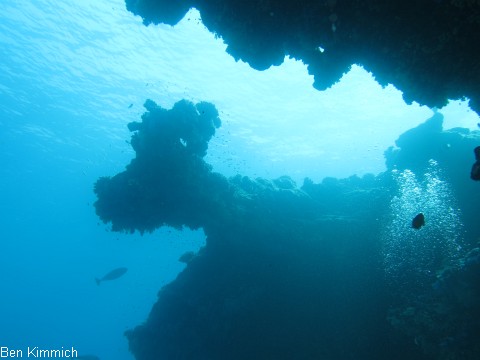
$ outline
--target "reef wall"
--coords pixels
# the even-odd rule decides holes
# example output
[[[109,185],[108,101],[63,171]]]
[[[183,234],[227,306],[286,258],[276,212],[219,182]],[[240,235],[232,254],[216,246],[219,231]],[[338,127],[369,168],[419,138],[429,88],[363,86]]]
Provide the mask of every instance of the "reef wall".
[[[158,300],[145,323],[127,332],[131,350],[138,359],[289,359],[293,358],[310,359],[328,358],[341,359],[452,359],[461,343],[470,351],[464,359],[473,359],[480,353],[473,345],[479,333],[461,313],[478,320],[478,302],[447,302],[450,309],[446,316],[455,336],[463,326],[468,326],[469,333],[447,341],[444,333],[435,333],[437,322],[446,318],[430,316],[428,326],[418,326],[414,314],[426,314],[424,303],[419,304],[418,299],[427,295],[430,302],[445,304],[447,300],[429,290],[436,281],[463,283],[459,297],[479,295],[474,291],[475,275],[465,282],[463,274],[466,250],[475,248],[478,231],[476,225],[461,235],[465,251],[451,252],[449,239],[443,239],[442,211],[427,218],[426,233],[410,229],[410,219],[398,224],[392,218],[392,198],[401,197],[398,182],[392,174],[395,166],[399,172],[414,160],[435,158],[441,168],[451,168],[452,185],[460,178],[469,180],[469,168],[453,168],[451,163],[456,157],[439,157],[445,138],[454,153],[471,147],[471,141],[478,141],[478,135],[458,131],[444,132],[438,115],[398,139],[399,149],[387,151],[387,160],[390,170],[384,174],[344,179],[328,178],[316,185],[307,178],[300,188],[287,176],[272,180],[236,176],[228,179],[214,172],[203,159],[210,139],[221,122],[214,106],[208,103],[193,104],[182,99],[169,111],[148,100],[142,122],[129,123],[129,129],[134,132],[131,143],[136,155],[124,172],[97,180],[95,189],[98,199],[95,205],[98,216],[116,231],[151,231],[165,225],[177,227],[203,228],[207,238],[206,245],[189,263],[175,281],[161,289]],[[423,256],[421,244],[438,248],[435,263],[425,262],[423,269],[428,275],[393,271],[386,275],[386,249],[395,250],[397,238],[413,238],[410,256]],[[477,192],[460,198],[460,209],[468,211],[476,206],[479,196]],[[423,151],[415,148],[418,136],[422,137],[427,130],[437,134]],[[415,171],[422,176],[423,161],[413,162]],[[406,280],[412,282],[411,289],[395,285]],[[449,275],[441,279],[436,277],[436,272]],[[407,261],[401,256],[394,261]],[[415,286],[419,281],[428,286]],[[437,234],[430,238],[421,234]],[[433,220],[441,225],[427,224]],[[469,190],[453,188],[455,192]]]
[[[301,60],[308,65],[309,73],[313,75],[315,88],[322,90],[337,82],[352,64],[359,64],[372,73],[381,85],[392,84],[402,91],[407,104],[413,101],[432,107],[440,107],[446,104],[447,99],[471,98],[470,105],[478,114],[480,107],[480,65],[477,45],[480,41],[480,0],[423,0],[414,2],[399,0],[386,1],[382,0],[275,0],[240,1],[236,0],[182,0],[173,2],[162,0],[126,0],[127,9],[143,17],[145,24],[156,23],[176,24],[192,6],[201,12],[202,21],[209,30],[222,38],[228,46],[226,51],[236,59],[245,61],[258,70],[281,64],[286,56]]]
[[[463,129],[444,131],[439,113],[425,123],[399,137],[396,147],[386,151],[387,173],[338,179],[328,178],[318,185],[307,179],[299,187],[287,176],[272,180],[239,176],[228,178],[214,172],[204,160],[209,141],[221,123],[214,105],[206,103],[193,104],[183,99],[168,111],[147,100],[142,122],[129,124],[136,156],[123,173],[99,179],[95,186],[97,215],[116,231],[153,231],[160,226],[203,228],[207,238],[205,247],[190,261],[175,281],[160,290],[158,300],[145,323],[126,333],[131,349],[137,359],[337,359],[479,359],[480,314],[478,227],[476,219],[480,193],[468,176],[480,135]],[[260,70],[282,63],[286,55],[303,61],[314,76],[314,86],[321,90],[333,85],[354,63],[366,67],[382,86],[391,83],[403,92],[405,101],[440,107],[448,100],[468,96],[473,110],[480,111],[480,69],[477,48],[480,38],[480,0],[425,0],[416,2],[371,0],[278,1],[198,0],[125,0],[128,9],[150,23],[176,24],[192,6],[198,9],[207,28],[226,41],[228,53]],[[417,211],[425,211],[426,226],[418,231],[410,228],[410,219]]]

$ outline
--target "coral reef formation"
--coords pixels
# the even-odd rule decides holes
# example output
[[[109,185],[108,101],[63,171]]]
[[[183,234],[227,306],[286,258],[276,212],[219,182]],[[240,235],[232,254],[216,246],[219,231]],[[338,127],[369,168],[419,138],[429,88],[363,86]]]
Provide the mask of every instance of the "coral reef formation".
[[[153,231],[160,226],[203,228],[207,237],[206,246],[192,258],[177,279],[162,289],[147,321],[126,334],[136,359],[292,359],[478,359],[480,352],[476,341],[479,337],[478,240],[480,236],[476,218],[479,194],[467,171],[471,166],[471,150],[479,144],[479,133],[461,129],[443,130],[440,113],[399,137],[396,148],[386,150],[387,173],[340,179],[328,178],[318,185],[307,179],[300,188],[288,176],[273,180],[238,176],[227,178],[214,172],[204,160],[209,141],[221,123],[214,105],[206,103],[193,104],[183,99],[168,111],[147,100],[142,122],[129,124],[136,156],[123,173],[99,179],[95,186],[97,214],[116,231]],[[449,99],[468,97],[473,110],[480,111],[480,71],[477,48],[480,38],[480,0],[426,0],[417,2],[368,0],[239,1],[235,0],[126,0],[127,8],[148,23],[176,24],[192,6],[198,9],[206,27],[225,41],[228,53],[258,70],[281,64],[286,56],[304,61],[314,78],[314,86],[321,90],[335,84],[354,62],[370,70],[381,85],[393,84],[404,93],[405,101],[440,107]],[[411,218],[420,212],[425,213],[425,225],[418,229],[411,229]],[[423,203],[427,209],[409,209]]]
[[[303,0],[297,1],[279,0],[275,1],[267,0],[244,1],[232,0],[183,0],[174,2],[162,0],[125,0],[128,10],[143,17],[145,23],[164,23],[173,25],[180,21],[191,6],[200,10],[203,23],[209,30],[222,38],[228,46],[226,51],[236,59],[245,61],[258,70],[281,64],[286,56],[301,60],[308,65],[309,73],[314,75],[314,87],[324,90],[340,79],[352,64],[360,64],[374,75],[381,85],[392,84],[402,91],[407,102],[413,101],[433,107],[442,107],[448,99],[471,98],[470,106],[478,112],[480,108],[480,70],[477,45],[480,41],[480,0],[424,0],[413,3],[400,0],[389,1],[377,0]]]
[[[399,148],[386,151],[388,171],[377,176],[369,175],[344,179],[327,178],[317,185],[307,178],[299,188],[287,175],[273,180],[253,179],[239,175],[229,178],[213,172],[203,158],[220,120],[213,104],[204,103],[194,104],[183,99],[170,110],[163,109],[151,101],[146,101],[142,122],[129,124],[136,156],[124,171],[112,177],[100,178],[95,185],[97,214],[116,231],[151,231],[165,225],[177,227],[203,228],[207,238],[205,247],[188,261],[186,268],[174,281],[160,290],[158,300],[145,323],[127,332],[131,350],[139,360],[164,358],[189,359],[301,358],[370,359],[473,359],[480,354],[473,344],[479,333],[471,318],[478,320],[477,289],[474,250],[467,255],[460,250],[452,257],[452,244],[468,249],[475,249],[478,228],[466,226],[462,242],[456,243],[427,234],[442,234],[451,219],[438,211],[437,228],[428,221],[435,218],[426,210],[426,225],[419,230],[411,229],[411,214],[405,213],[406,222],[398,224],[391,217],[392,198],[399,195],[398,184],[393,173],[407,167],[422,175],[432,157],[447,174],[464,216],[478,204],[478,192],[472,193],[462,184],[477,184],[469,179],[468,168],[455,167],[457,157],[443,154],[443,145],[450,144],[450,151],[461,153],[478,139],[478,134],[458,129],[443,132],[439,115],[401,136],[397,143]],[[415,239],[408,264],[417,263],[424,267],[418,272],[407,273],[412,287],[397,287],[397,283],[406,283],[403,269],[385,274],[386,262],[390,261],[384,249],[398,249],[394,239],[407,237]],[[428,314],[430,303],[449,308],[445,318]],[[446,318],[453,340],[435,330]],[[458,288],[458,302],[443,292],[444,287]],[[418,138],[424,139],[426,131],[431,140],[427,147],[417,148]],[[435,255],[435,263],[423,261],[432,251]],[[435,198],[431,188],[423,197],[427,199]],[[473,220],[465,216],[462,220],[466,224]]]

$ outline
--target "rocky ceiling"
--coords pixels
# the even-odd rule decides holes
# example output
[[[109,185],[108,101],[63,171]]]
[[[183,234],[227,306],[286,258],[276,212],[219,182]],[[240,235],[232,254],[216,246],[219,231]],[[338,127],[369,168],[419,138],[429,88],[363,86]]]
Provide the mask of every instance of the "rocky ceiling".
[[[324,90],[339,80],[352,64],[359,64],[372,73],[381,85],[392,84],[403,92],[405,101],[409,103],[413,101],[432,107],[442,107],[450,99],[469,98],[471,107],[478,113],[480,109],[480,0],[421,0],[415,1],[393,0],[177,0],[125,0],[128,10],[143,17],[145,24],[162,23],[173,25],[180,21],[190,8],[194,7],[200,11],[203,23],[209,30],[222,38],[228,46],[226,51],[237,60],[243,60],[256,70],[263,70],[273,65],[280,65],[287,56],[303,61],[314,78],[314,88]]]

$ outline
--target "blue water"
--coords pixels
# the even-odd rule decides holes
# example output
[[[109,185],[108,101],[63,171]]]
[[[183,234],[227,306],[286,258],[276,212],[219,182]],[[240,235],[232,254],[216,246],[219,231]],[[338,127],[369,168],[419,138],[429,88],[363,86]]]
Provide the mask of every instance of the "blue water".
[[[273,178],[287,173],[299,183],[306,175],[317,181],[326,176],[344,177],[355,174],[378,173],[384,170],[383,152],[404,131],[418,124],[431,115],[433,111],[417,104],[407,106],[393,87],[381,88],[368,73],[356,66],[341,82],[325,93],[315,91],[303,65],[288,59],[282,67],[256,73],[243,63],[237,63],[224,52],[225,44],[204,29],[194,10],[177,26],[143,26],[140,19],[127,12],[121,0],[95,1],[3,0],[0,5],[0,151],[2,162],[0,169],[0,299],[0,346],[16,349],[37,346],[45,348],[75,347],[82,354],[95,354],[102,359],[132,359],[123,332],[146,320],[160,288],[174,279],[184,266],[178,259],[186,250],[197,250],[206,241],[202,232],[163,228],[150,235],[112,233],[95,215],[93,185],[100,176],[117,174],[134,155],[128,143],[130,136],[126,124],[139,119],[144,110],[141,105],[149,97],[167,109],[182,98],[215,103],[223,123],[212,143],[206,159],[218,171],[227,176],[237,174]],[[445,112],[447,122],[452,126],[474,127],[479,118],[463,103],[454,103]],[[96,286],[94,279],[121,265],[130,269],[121,279]]]
[[[0,172],[1,199],[0,204],[0,283],[0,345],[11,349],[75,347],[80,354],[94,354],[103,359],[132,359],[122,332],[140,323],[146,318],[160,288],[174,278],[184,265],[176,260],[187,250],[196,250],[204,241],[204,233],[163,229],[149,236],[115,234],[99,222],[92,205],[94,200],[93,183],[100,176],[120,170],[131,156],[126,125],[141,112],[140,106],[148,96],[161,97],[163,93],[176,94],[184,89],[159,89],[149,85],[147,68],[141,75],[132,60],[143,61],[135,53],[136,42],[124,41],[124,48],[118,47],[129,25],[137,25],[137,32],[126,36],[140,35],[145,47],[148,29],[142,34],[139,20],[123,11],[122,3],[72,2],[60,4],[52,1],[2,1],[0,5],[0,126],[0,150],[2,161]],[[119,266],[129,267],[127,274],[116,282],[96,284],[94,279]],[[102,21],[102,14],[118,11],[115,17],[106,16]],[[143,49],[143,55],[154,53],[153,49]]]

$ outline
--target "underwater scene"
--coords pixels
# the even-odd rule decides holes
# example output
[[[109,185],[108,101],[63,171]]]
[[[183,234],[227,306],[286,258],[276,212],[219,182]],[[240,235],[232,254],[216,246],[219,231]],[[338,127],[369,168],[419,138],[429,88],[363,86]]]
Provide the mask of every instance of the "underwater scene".
[[[480,360],[480,224],[477,213],[480,200],[480,55],[480,2],[469,0],[444,1],[424,0],[413,7],[402,1],[310,0],[290,1],[180,0],[1,0],[0,5],[0,222],[0,358],[74,358],[88,360],[263,360]]]

